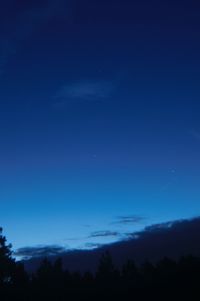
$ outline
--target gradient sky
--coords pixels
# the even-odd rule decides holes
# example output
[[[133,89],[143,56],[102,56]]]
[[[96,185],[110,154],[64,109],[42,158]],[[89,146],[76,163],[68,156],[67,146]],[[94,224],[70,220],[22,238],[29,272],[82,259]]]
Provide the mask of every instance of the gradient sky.
[[[111,242],[121,237],[119,233],[133,232],[150,224],[200,215],[200,28],[200,5],[198,1],[122,0],[48,0],[7,0],[0,3],[0,222],[8,239],[12,242],[15,249],[25,246],[48,245],[62,245],[70,248],[86,246],[91,243]]]

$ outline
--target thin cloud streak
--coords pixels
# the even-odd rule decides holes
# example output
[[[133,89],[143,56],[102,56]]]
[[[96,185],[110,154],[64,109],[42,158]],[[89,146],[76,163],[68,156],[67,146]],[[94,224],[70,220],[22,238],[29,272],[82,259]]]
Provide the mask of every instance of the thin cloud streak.
[[[143,216],[135,215],[131,215],[129,216],[118,216],[116,219],[116,221],[112,222],[112,224],[123,225],[140,224],[143,222],[144,222],[145,218]]]
[[[103,246],[104,246],[104,244],[98,243],[85,243],[84,247],[82,248],[85,249],[94,249],[99,248]]]
[[[68,250],[65,247],[57,245],[50,245],[48,246],[44,246],[26,247],[20,248],[18,249],[14,252],[14,256],[24,258],[24,259],[33,258],[43,257],[50,256],[54,256],[62,254]]]
[[[100,231],[92,232],[88,238],[94,238],[109,237],[116,237],[120,236],[120,233],[116,231],[111,231],[107,230],[105,231]]]

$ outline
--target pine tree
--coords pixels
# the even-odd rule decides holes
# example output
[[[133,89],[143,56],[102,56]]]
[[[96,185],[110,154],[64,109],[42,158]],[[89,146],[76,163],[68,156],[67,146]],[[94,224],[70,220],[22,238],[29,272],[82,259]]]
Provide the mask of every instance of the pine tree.
[[[15,266],[15,261],[12,257],[11,244],[7,244],[7,241],[5,235],[4,237],[2,233],[3,229],[1,227],[0,229],[0,286],[6,284],[10,283],[12,282]]]

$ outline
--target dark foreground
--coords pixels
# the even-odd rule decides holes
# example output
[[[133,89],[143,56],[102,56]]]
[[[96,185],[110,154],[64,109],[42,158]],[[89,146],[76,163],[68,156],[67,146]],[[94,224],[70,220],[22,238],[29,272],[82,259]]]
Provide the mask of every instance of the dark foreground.
[[[62,268],[62,259],[57,259],[53,263],[46,259],[44,259],[36,272],[31,275],[26,272],[23,263],[16,263],[12,256],[11,245],[7,245],[5,236],[2,235],[2,230],[0,227],[0,301],[9,301],[13,300],[28,301],[52,300],[56,301],[73,300],[113,300],[117,299],[124,300],[136,300],[171,301],[175,300],[196,301],[200,301],[200,258],[192,256],[185,256],[176,261],[166,258],[155,264],[148,262],[138,266],[132,260],[128,260],[120,269],[115,267],[109,252],[105,252],[100,259],[96,272],[92,274],[89,272],[82,274],[78,271],[75,273]]]
[[[116,269],[112,263],[112,259],[109,253],[105,253],[100,260],[99,267],[96,274],[86,273],[82,275],[78,272],[72,273],[62,269],[62,263],[60,259],[56,260],[53,264],[45,259],[38,270],[33,276],[26,273],[22,264],[16,264],[10,276],[1,281],[0,290],[0,300],[82,300],[109,300],[113,299],[130,300],[188,300],[186,301],[200,300],[200,259],[195,257],[190,256],[182,258],[177,262],[166,258],[154,265],[148,262],[145,263],[138,268],[133,261],[129,261],[120,269]]]

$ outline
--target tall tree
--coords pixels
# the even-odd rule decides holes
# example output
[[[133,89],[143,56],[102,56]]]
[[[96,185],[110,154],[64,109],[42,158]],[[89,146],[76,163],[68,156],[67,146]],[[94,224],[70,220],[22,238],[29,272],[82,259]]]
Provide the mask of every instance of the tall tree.
[[[7,243],[6,237],[2,234],[3,230],[4,229],[0,228],[0,285],[8,284],[12,282],[15,268],[15,261],[12,257],[12,253],[11,249],[12,245]]]

